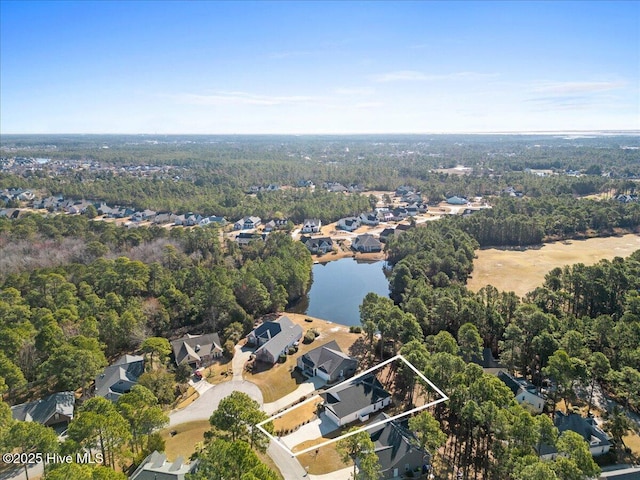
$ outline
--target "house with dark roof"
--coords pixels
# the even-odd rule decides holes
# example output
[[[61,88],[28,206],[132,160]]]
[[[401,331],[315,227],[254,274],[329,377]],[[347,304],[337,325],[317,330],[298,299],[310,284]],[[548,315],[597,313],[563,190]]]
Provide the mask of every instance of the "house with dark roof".
[[[348,231],[353,231],[360,227],[360,219],[356,217],[347,217],[340,219],[337,223],[336,227],[343,230]]]
[[[380,221],[377,212],[372,212],[368,213],[363,213],[358,217],[361,223],[361,224],[371,226],[377,226],[378,225]]]
[[[127,354],[119,358],[113,365],[106,367],[104,371],[95,378],[95,395],[104,397],[115,402],[123,394],[129,392],[134,385],[136,385],[140,376],[144,371],[144,360],[142,356],[129,355]]]
[[[382,245],[380,241],[370,234],[363,234],[356,237],[352,243],[352,248],[357,251],[365,253],[376,252],[380,252],[382,249]]]
[[[235,240],[238,245],[242,247],[248,245],[254,241],[265,240],[267,234],[263,234],[247,232],[241,232],[236,236]]]
[[[381,478],[391,480],[410,476],[417,478],[430,469],[430,454],[419,448],[415,436],[407,427],[406,423],[395,420],[368,431],[375,448],[374,452],[378,457],[381,469]],[[374,419],[374,422],[386,420],[390,417],[383,413]]]
[[[314,238],[306,236],[302,236],[300,240],[307,248],[312,254],[325,254],[333,250],[333,240],[329,237],[318,237]]]
[[[586,441],[589,446],[589,450],[593,457],[605,454],[610,450],[611,444],[609,437],[603,430],[599,428],[594,418],[585,418],[578,414],[574,413],[567,414],[557,411],[554,417],[554,424],[558,429],[559,433],[569,430],[578,433]],[[538,453],[542,459],[555,459],[558,455],[556,448],[550,445],[542,444]]]
[[[327,417],[338,426],[343,426],[356,421],[367,421],[371,413],[379,412],[391,403],[391,394],[384,389],[382,385],[372,372],[364,376],[342,383],[320,394],[323,399],[322,406]]]
[[[302,328],[298,325],[293,323],[288,317],[283,316],[274,321],[265,321],[246,336],[248,345],[257,347],[254,353],[256,359],[263,362],[271,364],[275,364],[281,355],[302,338],[303,332]]]
[[[187,464],[184,463],[182,457],[178,457],[174,462],[168,462],[165,454],[155,451],[148,455],[129,478],[131,480],[185,480],[187,474],[195,472],[197,467],[197,461]]]
[[[327,382],[331,383],[348,378],[354,375],[358,364],[357,360],[342,352],[337,342],[334,340],[312,350],[297,358],[297,366],[304,375],[310,378],[316,376],[320,377]]]
[[[40,424],[56,428],[60,427],[64,428],[74,418],[75,395],[73,391],[55,393],[44,398],[35,401],[12,406],[11,411],[13,419],[20,421],[41,423]]]
[[[543,411],[545,403],[545,399],[535,386],[523,378],[518,378],[514,377],[505,371],[499,371],[497,376],[506,386],[510,388],[519,404],[524,406],[533,413],[541,414]]]
[[[320,219],[305,219],[303,223],[302,230],[301,228],[302,233],[316,233],[320,232],[321,227],[322,223]]]
[[[223,350],[218,333],[212,333],[204,335],[188,335],[170,342],[172,347],[175,359],[177,365],[188,364],[193,368],[197,368],[210,365],[216,358],[220,358],[223,354]]]
[[[390,227],[386,228],[380,233],[379,238],[380,242],[382,243],[386,243],[390,238],[392,236],[395,234],[395,228],[391,228]]]
[[[258,227],[261,223],[261,218],[254,216],[246,216],[234,224],[234,230],[238,230],[253,229]]]

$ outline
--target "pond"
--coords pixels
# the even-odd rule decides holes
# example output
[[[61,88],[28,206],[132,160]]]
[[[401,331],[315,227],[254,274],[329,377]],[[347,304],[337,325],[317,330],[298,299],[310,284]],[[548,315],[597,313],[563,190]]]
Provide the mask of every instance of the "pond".
[[[294,313],[301,313],[349,326],[360,324],[359,307],[367,293],[372,292],[382,296],[389,296],[388,281],[383,272],[384,262],[359,262],[350,257],[313,266],[313,282],[310,290],[306,297],[288,310]]]

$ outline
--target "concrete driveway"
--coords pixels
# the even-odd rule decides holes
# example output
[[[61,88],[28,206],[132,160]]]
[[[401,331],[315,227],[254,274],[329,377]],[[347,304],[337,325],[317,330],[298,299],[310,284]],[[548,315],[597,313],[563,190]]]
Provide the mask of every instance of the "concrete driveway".
[[[263,405],[263,409],[267,414],[272,415],[276,412],[293,404],[298,401],[301,397],[306,396],[316,391],[320,388],[326,385],[326,382],[317,376],[309,379],[299,385],[295,391],[288,394],[273,402],[267,403]]]
[[[216,385],[207,390],[195,401],[183,409],[178,411],[172,412],[169,416],[170,420],[169,425],[172,426],[188,422],[200,420],[208,420],[214,410],[216,410],[221,400],[235,391],[239,391],[245,393],[250,397],[261,405],[263,402],[262,393],[256,385],[250,382],[243,380],[235,380],[234,374],[234,380]]]

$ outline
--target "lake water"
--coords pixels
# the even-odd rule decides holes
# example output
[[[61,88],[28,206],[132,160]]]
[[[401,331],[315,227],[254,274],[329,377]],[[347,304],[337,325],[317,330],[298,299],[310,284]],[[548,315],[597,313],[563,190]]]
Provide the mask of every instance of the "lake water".
[[[352,258],[346,258],[322,264],[314,264],[313,269],[313,282],[310,290],[306,297],[289,310],[295,313],[301,313],[349,326],[360,324],[359,307],[367,293],[372,292],[382,296],[389,296],[388,281],[383,272],[384,262],[358,262]]]

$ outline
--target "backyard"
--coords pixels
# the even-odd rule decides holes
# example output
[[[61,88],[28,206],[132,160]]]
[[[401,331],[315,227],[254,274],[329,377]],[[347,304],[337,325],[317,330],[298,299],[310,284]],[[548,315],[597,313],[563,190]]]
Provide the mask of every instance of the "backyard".
[[[272,402],[294,391],[305,378],[295,371],[297,358],[309,351],[334,339],[345,353],[349,353],[350,348],[362,334],[349,333],[349,327],[300,314],[287,313],[286,315],[295,323],[301,326],[304,332],[312,328],[320,334],[310,345],[300,342],[298,352],[292,355],[288,355],[284,363],[277,363],[271,366],[258,362],[254,371],[245,373],[245,379],[254,383],[260,388],[265,403]]]

